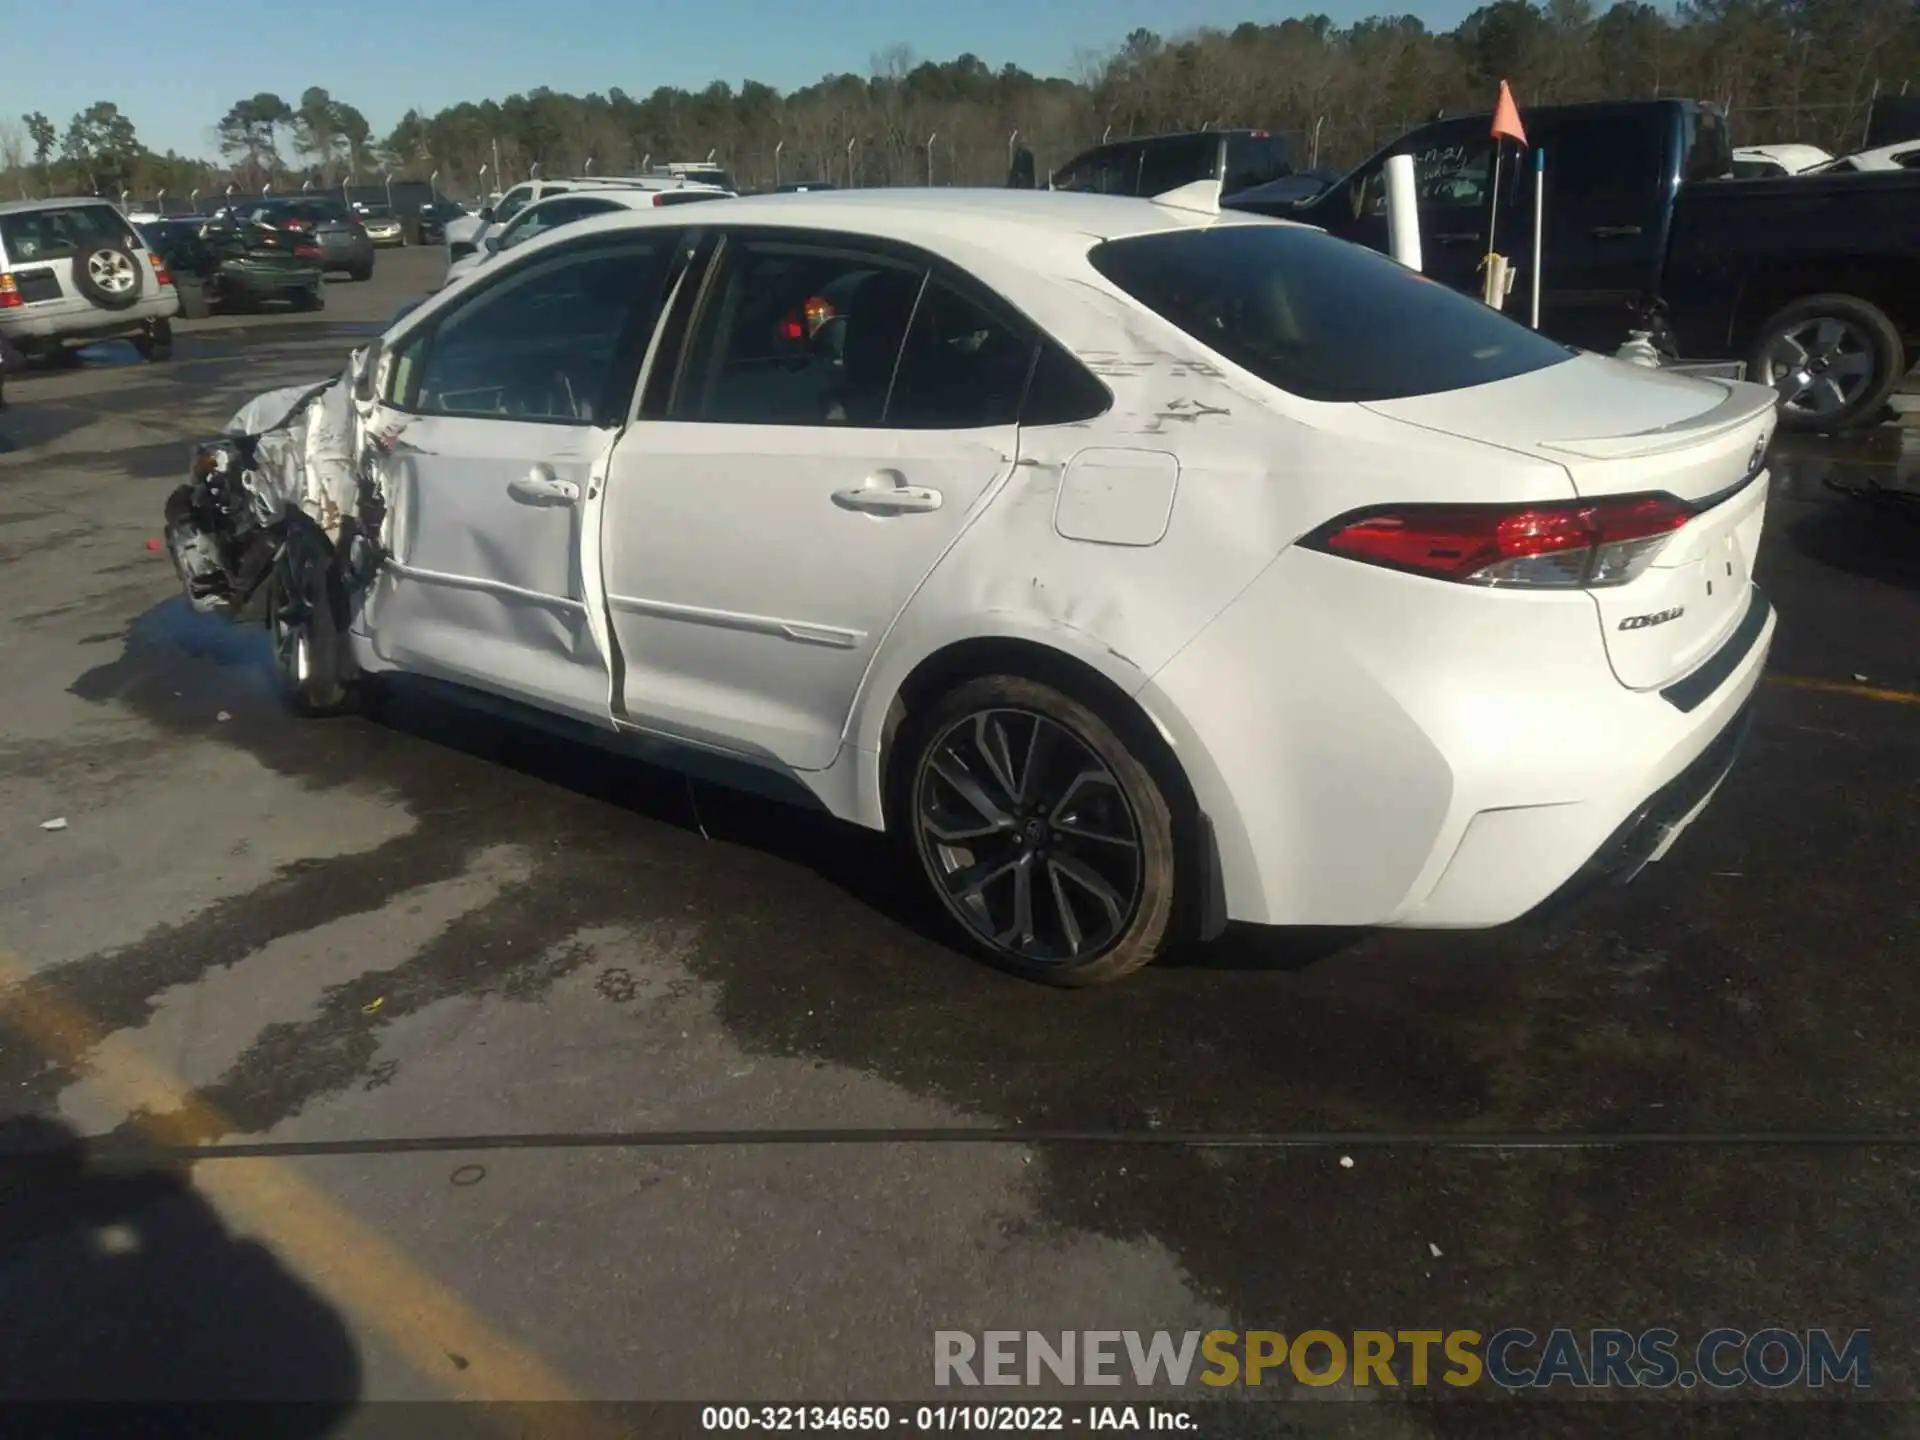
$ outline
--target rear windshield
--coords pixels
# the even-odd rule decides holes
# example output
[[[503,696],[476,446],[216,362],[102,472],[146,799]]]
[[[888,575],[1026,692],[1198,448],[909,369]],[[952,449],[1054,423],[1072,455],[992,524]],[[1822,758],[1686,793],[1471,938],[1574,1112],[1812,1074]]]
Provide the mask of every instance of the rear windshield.
[[[49,261],[72,256],[84,249],[101,244],[127,245],[139,243],[128,223],[114,208],[103,204],[81,204],[68,207],[37,209],[0,216],[0,241],[10,262]]]
[[[1103,243],[1089,254],[1092,265],[1120,289],[1222,356],[1284,390],[1306,399],[1333,402],[1380,401],[1456,390],[1526,374],[1570,359],[1573,353],[1476,300],[1413,272],[1388,257],[1304,227],[1276,224],[1218,226],[1204,230],[1161,233]]]

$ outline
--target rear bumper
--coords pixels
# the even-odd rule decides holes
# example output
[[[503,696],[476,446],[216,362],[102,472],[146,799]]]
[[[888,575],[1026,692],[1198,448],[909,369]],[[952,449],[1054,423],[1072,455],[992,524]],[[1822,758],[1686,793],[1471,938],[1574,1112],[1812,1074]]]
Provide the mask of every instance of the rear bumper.
[[[1538,908],[1544,912],[1555,912],[1606,886],[1628,884],[1648,865],[1662,858],[1680,834],[1705,807],[1736,764],[1752,726],[1752,701],[1748,701],[1700,755],[1622,823],[1576,873]]]
[[[323,246],[320,266],[327,271],[361,268],[373,264],[375,246],[369,239],[358,239],[349,245]]]
[[[0,321],[0,330],[14,343],[54,340],[94,340],[118,338],[142,333],[156,321],[176,316],[180,308],[177,292],[170,289],[161,295],[141,300],[127,310],[107,312],[83,301],[63,301],[45,308],[26,308],[6,314]]]
[[[1583,592],[1525,594],[1446,585],[1298,550],[1289,551],[1141,691],[1138,698],[1166,733],[1216,837],[1227,916],[1260,924],[1480,928],[1512,922],[1564,891],[1582,871],[1627,876],[1669,846],[1726,772],[1719,762],[1763,673],[1775,621],[1764,599],[1696,671],[1661,690],[1630,691],[1615,679],[1590,599]]]

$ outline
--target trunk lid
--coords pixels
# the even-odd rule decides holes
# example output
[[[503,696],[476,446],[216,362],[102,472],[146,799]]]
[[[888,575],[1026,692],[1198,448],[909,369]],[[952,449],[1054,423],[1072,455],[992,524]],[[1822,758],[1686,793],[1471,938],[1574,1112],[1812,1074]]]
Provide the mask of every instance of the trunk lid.
[[[1397,420],[1540,458],[1563,467],[1580,498],[1662,493],[1686,503],[1695,512],[1661,547],[1646,570],[1629,583],[1590,590],[1612,667],[1621,684],[1634,689],[1658,689],[1698,667],[1737,629],[1751,602],[1751,574],[1764,525],[1767,492],[1765,458],[1776,424],[1777,395],[1770,387],[1668,374],[1595,355],[1582,355],[1562,365],[1467,390],[1371,404],[1368,408]]]

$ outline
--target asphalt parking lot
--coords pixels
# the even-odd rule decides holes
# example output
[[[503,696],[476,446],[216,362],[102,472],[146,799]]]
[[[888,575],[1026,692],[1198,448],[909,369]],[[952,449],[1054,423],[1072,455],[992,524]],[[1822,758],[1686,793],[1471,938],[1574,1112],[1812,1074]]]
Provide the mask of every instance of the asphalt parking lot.
[[[0,1149],[71,1136],[257,1144],[272,1152],[61,1181],[0,1165],[0,1396],[255,1392],[320,1400],[623,1398],[874,1400],[925,1397],[934,1329],[1244,1329],[1871,1328],[1875,1395],[1920,1398],[1920,1242],[1912,1223],[1920,1142],[1920,517],[1825,485],[1920,470],[1920,429],[1783,446],[1760,573],[1782,621],[1744,763],[1666,861],[1565,918],[1483,933],[1241,934],[1109,990],[1058,994],[1000,976],[960,954],[871,837],[419,700],[374,721],[296,722],[275,702],[263,636],[190,614],[155,537],[189,440],[214,431],[255,391],[327,375],[401,303],[438,280],[434,252],[383,252],[371,283],[330,285],[326,311],[189,323],[170,365],[108,353],[11,383],[0,425]],[[1288,1406],[1293,1434],[1558,1434],[1589,1406],[1452,1403]],[[1807,1406],[1719,1407],[1688,1432],[1756,1435],[1806,1421]],[[1858,1406],[1821,1433],[1907,1434],[1904,1407]],[[1614,1433],[1676,1434],[1670,1404],[1614,1413]],[[1045,1130],[1056,1138],[949,1143],[899,1132]],[[1311,1133],[1357,1137],[1302,1147],[1236,1140]],[[768,1129],[877,1132],[767,1144]],[[1344,1385],[1309,1398],[1380,1399]]]

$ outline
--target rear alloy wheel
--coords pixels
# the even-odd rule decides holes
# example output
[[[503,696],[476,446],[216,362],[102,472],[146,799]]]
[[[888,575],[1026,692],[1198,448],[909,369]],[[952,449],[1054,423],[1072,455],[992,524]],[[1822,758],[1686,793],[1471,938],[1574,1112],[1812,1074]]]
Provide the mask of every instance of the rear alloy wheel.
[[[993,961],[1024,976],[1063,986],[1084,986],[1119,978],[1155,959],[1167,937],[1175,903],[1176,857],[1171,809],[1152,773],[1103,715],[1058,690],[1018,676],[992,676],[969,681],[947,695],[913,731],[907,789],[896,812],[912,829],[915,853],[943,905]]]
[[[1844,295],[1819,295],[1791,304],[1765,323],[1748,367],[1752,379],[1772,386],[1779,394],[1782,427],[1800,431],[1833,432],[1876,421],[1905,370],[1905,355],[1899,331],[1882,311],[1864,300]]]
[[[371,263],[364,266],[349,270],[349,277],[356,282],[366,282],[372,278],[373,267]]]

